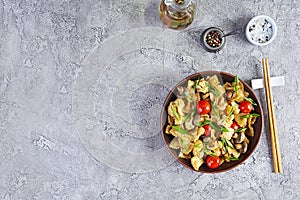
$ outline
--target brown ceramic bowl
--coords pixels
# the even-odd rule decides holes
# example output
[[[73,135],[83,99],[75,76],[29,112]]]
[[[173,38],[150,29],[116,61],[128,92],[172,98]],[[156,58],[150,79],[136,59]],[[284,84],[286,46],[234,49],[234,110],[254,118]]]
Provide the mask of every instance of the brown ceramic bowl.
[[[250,98],[257,102],[258,106],[254,106],[254,112],[260,114],[260,117],[257,118],[257,120],[253,126],[255,131],[254,137],[246,137],[250,140],[246,154],[241,154],[238,161],[225,162],[216,169],[209,169],[205,163],[198,169],[200,170],[194,170],[191,164],[191,159],[186,159],[178,158],[178,154],[180,150],[176,150],[169,148],[169,144],[174,137],[170,134],[165,134],[165,129],[167,125],[167,110],[169,103],[175,100],[176,98],[175,92],[177,87],[181,85],[185,85],[188,80],[196,80],[200,77],[205,77],[209,75],[211,76],[217,74],[221,83],[221,78],[223,79],[223,83],[230,82],[234,82],[234,75],[228,73],[215,71],[206,71],[191,75],[187,77],[178,83],[170,92],[166,98],[165,102],[164,102],[160,120],[161,124],[161,131],[165,144],[169,150],[172,156],[180,163],[184,166],[192,170],[205,173],[213,173],[224,172],[236,167],[245,161],[253,152],[258,144],[262,133],[263,127],[263,114],[261,106],[259,101],[253,90],[252,90],[248,84],[241,80],[240,80],[244,85],[244,90],[248,92]]]

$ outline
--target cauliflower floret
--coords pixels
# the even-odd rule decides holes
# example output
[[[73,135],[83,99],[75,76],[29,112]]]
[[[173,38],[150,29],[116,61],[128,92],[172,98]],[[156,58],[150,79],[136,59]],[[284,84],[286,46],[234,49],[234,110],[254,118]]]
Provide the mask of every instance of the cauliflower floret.
[[[221,137],[223,137],[227,139],[228,140],[230,140],[232,136],[234,133],[234,129],[230,128],[227,128],[228,132],[222,132],[222,133]]]
[[[203,77],[202,79],[198,81],[197,91],[198,90],[200,92],[204,93],[204,94],[208,93],[209,90],[208,89],[206,81],[205,81]]]
[[[172,101],[168,107],[168,113],[174,120],[174,124],[181,124],[184,119],[184,114],[182,110],[185,105],[184,101],[181,99],[176,99],[173,103]]]
[[[193,158],[192,156],[191,163],[192,165],[195,170],[199,170],[200,167],[203,163],[204,162],[203,159],[201,159],[196,156],[194,156]]]
[[[195,140],[195,146],[194,144],[193,152],[194,156],[199,155],[199,152],[202,151],[203,145],[203,144],[201,140],[197,140],[196,142]]]
[[[236,114],[240,113],[239,105],[235,102],[233,101],[231,104],[234,110],[233,113]]]
[[[189,89],[193,87],[195,83],[193,82],[195,81],[188,80],[187,88]]]
[[[232,115],[229,117],[225,116],[222,121],[222,125],[227,128],[228,128],[232,125],[234,117],[234,115]]]

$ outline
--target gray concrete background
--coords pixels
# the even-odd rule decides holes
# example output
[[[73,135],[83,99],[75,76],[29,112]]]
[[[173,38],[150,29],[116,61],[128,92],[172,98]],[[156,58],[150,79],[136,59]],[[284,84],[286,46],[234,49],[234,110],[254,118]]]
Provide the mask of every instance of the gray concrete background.
[[[300,41],[299,29],[300,11],[300,2],[295,0],[237,0],[227,1],[209,0],[197,1],[197,13],[194,21],[188,29],[179,32],[166,29],[159,22],[157,10],[159,1],[141,0],[99,1],[93,0],[53,1],[35,0],[27,1],[1,0],[0,5],[0,188],[0,199],[194,199],[298,199],[300,194],[300,151],[298,147],[300,143],[299,97],[300,93],[299,65]],[[243,164],[229,172],[211,175],[193,172],[174,162],[164,147],[159,133],[158,120],[161,104],[169,89],[182,78],[197,71],[216,70],[237,74],[244,80],[263,77],[260,62],[262,57],[268,57],[270,61],[271,75],[277,76],[281,75],[285,76],[286,86],[273,88],[274,99],[282,156],[284,175],[277,175],[272,172],[272,160],[267,123],[258,147],[252,156]],[[224,49],[217,54],[206,53],[196,42],[199,32],[210,26],[220,26],[225,32],[244,27],[249,19],[258,14],[270,15],[278,24],[278,36],[272,44],[262,48],[250,45],[241,34],[229,38]],[[266,112],[264,90],[256,90],[258,96]],[[106,140],[97,137],[104,136],[109,142],[107,151],[102,149]]]

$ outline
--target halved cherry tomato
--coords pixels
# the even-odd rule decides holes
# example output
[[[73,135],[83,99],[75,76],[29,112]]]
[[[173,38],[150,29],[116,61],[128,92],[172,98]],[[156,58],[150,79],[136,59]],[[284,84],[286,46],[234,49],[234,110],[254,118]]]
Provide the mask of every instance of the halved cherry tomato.
[[[240,109],[242,113],[250,113],[253,109],[253,107],[251,103],[247,101],[244,101],[240,103],[239,108]]]
[[[211,129],[210,125],[206,124],[207,125],[202,126],[205,130],[204,134],[202,135],[206,136],[210,135]]]
[[[232,125],[231,126],[232,129],[237,130],[239,128],[239,124],[238,126],[237,122],[233,121]]]
[[[211,105],[210,105],[209,101],[205,100],[200,100],[197,105],[197,110],[199,114],[206,114],[210,113],[211,109]]]
[[[217,169],[215,168],[219,167],[220,163],[220,157],[216,156],[215,157],[211,156],[207,156],[206,160],[206,164],[209,168],[213,169]]]

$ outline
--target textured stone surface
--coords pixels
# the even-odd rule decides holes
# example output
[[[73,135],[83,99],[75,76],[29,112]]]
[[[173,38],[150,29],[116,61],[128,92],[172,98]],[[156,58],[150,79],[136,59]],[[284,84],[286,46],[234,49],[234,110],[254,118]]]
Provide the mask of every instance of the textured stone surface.
[[[300,2],[295,0],[240,0],[224,1],[212,0],[198,1],[196,19],[189,28],[179,32],[166,29],[162,26],[158,18],[158,1],[142,0],[101,1],[95,0],[51,1],[39,0],[1,0],[0,6],[0,199],[186,199],[299,199],[300,192],[300,131],[299,109],[300,85],[299,73],[300,67],[300,45],[299,24]],[[263,56],[270,59],[271,75],[283,75],[286,79],[286,86],[273,88],[274,99],[283,163],[284,175],[277,175],[272,172],[272,160],[267,123],[258,147],[252,156],[243,164],[229,172],[211,175],[196,173],[184,168],[172,159],[164,147],[159,132],[159,118],[161,104],[169,90],[182,78],[197,71],[210,70],[220,70],[239,75],[244,80],[263,77],[260,61]],[[225,48],[217,54],[206,53],[196,42],[198,34],[211,25],[221,27],[225,32],[244,27],[249,19],[258,14],[270,15],[278,24],[278,35],[273,43],[263,48],[250,45],[242,35],[229,37]],[[264,90],[256,90],[265,111],[266,110]]]

